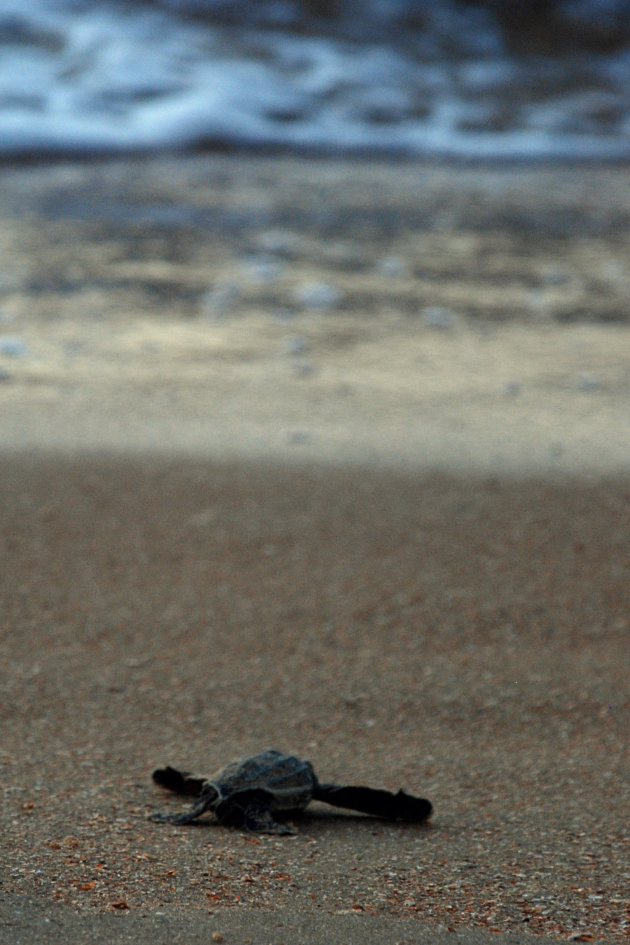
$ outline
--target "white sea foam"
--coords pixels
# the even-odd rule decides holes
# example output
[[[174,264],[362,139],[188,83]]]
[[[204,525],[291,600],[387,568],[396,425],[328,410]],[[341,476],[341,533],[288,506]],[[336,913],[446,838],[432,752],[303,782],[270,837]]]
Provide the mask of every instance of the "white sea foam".
[[[466,40],[474,54],[448,59],[431,51],[424,56],[397,45],[238,27],[224,27],[183,19],[176,11],[87,0],[4,0],[0,16],[0,154],[79,153],[189,147],[204,145],[302,148],[328,151],[415,154],[489,159],[586,158],[630,158],[630,52],[583,56],[578,62],[515,58],[501,47],[493,33]]]

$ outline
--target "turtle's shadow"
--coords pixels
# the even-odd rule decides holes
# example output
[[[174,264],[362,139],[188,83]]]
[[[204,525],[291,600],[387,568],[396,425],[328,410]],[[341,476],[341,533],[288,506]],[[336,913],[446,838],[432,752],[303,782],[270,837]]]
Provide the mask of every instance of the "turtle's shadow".
[[[432,828],[431,821],[417,823],[389,820],[356,812],[313,808],[303,811],[294,811],[284,814],[276,812],[274,816],[281,823],[295,829],[296,834],[318,835],[333,829],[337,834],[350,830],[381,830],[386,827],[404,830],[425,831]],[[248,831],[242,827],[221,824],[211,816],[198,819],[185,826],[199,828],[209,828],[258,835],[258,831]],[[276,836],[273,834],[260,834],[264,836]]]
[[[294,825],[299,832],[309,833],[311,836],[333,830],[338,834],[348,831],[354,832],[361,830],[381,831],[385,828],[393,829],[397,831],[418,830],[426,830],[431,826],[429,821],[414,823],[385,819],[356,812],[316,809],[296,812],[281,820],[290,826]]]

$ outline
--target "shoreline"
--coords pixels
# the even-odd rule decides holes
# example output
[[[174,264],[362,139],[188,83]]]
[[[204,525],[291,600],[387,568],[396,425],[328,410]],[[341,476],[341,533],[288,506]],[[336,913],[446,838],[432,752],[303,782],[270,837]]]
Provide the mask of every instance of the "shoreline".
[[[1,171],[0,246],[7,262],[0,327],[0,446],[12,450],[172,450],[210,455],[363,462],[393,466],[493,470],[500,475],[624,471],[630,463],[628,294],[627,255],[630,248],[630,170],[457,172],[432,165],[274,160],[214,155]]]

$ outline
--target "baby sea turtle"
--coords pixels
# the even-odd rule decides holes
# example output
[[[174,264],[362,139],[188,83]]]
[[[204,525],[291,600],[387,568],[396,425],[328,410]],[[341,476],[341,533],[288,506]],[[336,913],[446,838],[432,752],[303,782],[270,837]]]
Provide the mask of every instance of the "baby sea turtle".
[[[289,834],[294,832],[275,818],[277,814],[301,811],[313,800],[323,801],[332,805],[366,813],[385,819],[418,823],[427,820],[432,812],[432,802],[407,794],[401,790],[396,793],[362,786],[342,786],[319,783],[310,762],[273,750],[267,751],[233,762],[212,778],[206,779],[168,767],[154,771],[153,779],[158,785],[179,793],[198,797],[192,808],[182,815],[153,814],[150,819],[157,822],[184,825],[191,823],[208,811],[213,812],[219,823],[264,833]]]

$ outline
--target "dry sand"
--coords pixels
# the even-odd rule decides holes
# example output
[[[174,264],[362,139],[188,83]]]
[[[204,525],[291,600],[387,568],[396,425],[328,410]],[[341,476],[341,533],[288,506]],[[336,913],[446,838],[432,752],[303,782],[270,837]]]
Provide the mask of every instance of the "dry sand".
[[[0,652],[2,729],[0,931],[6,941],[207,941],[280,943],[476,941],[554,937],[621,942],[629,932],[628,804],[630,484],[629,173],[624,170],[487,170],[219,158],[194,158],[2,170],[0,227],[4,265],[0,408],[2,539]],[[405,788],[432,798],[437,814],[426,828],[387,824],[314,805],[293,839],[258,837],[208,825],[185,829],[151,824],[148,813],[181,806],[151,784],[150,771],[165,762],[210,772],[233,758],[268,746],[309,756],[322,778]],[[311,311],[297,300],[301,286],[333,285],[342,295],[327,311]]]

